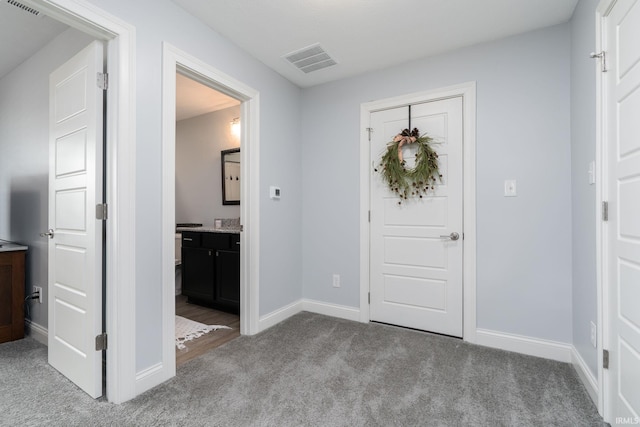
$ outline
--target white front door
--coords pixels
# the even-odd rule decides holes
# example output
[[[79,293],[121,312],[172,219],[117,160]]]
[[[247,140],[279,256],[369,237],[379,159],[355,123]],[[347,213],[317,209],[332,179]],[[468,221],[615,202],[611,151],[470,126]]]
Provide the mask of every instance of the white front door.
[[[609,214],[607,267],[608,273],[610,340],[609,388],[608,393],[611,405],[611,416],[609,420],[612,424],[640,424],[640,120],[640,1],[617,1],[605,22],[604,30],[608,72],[604,74],[606,147],[607,145]]]
[[[101,42],[94,42],[50,75],[49,182],[49,215],[50,237],[48,249],[48,287],[49,291],[48,310],[48,360],[51,365],[94,398],[102,396],[102,352],[95,349],[95,339],[102,331],[102,222],[96,219],[96,204],[103,202],[103,91],[96,85],[97,73],[103,72],[103,48]]]
[[[370,320],[455,336],[462,337],[463,314],[463,284],[462,280],[463,262],[463,151],[462,97],[448,99],[413,105],[411,109],[411,127],[417,127],[421,135],[425,133],[436,141],[433,146],[438,154],[442,180],[427,197],[402,201],[388,188],[374,168],[378,165],[382,154],[393,137],[408,126],[408,107],[400,107],[372,113],[370,117],[371,136],[370,157],[372,164],[371,188],[370,261]],[[404,155],[410,168],[415,149],[409,144]],[[448,238],[452,233],[458,233],[458,240]]]

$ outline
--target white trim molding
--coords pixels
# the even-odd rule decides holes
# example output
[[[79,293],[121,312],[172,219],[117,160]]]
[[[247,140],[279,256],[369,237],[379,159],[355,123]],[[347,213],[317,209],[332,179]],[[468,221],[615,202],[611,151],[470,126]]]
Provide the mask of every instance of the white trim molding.
[[[585,388],[590,397],[596,406],[597,408],[599,399],[598,392],[598,382],[596,376],[593,374],[580,354],[573,345],[571,348],[571,355],[572,359],[571,362]]]
[[[354,321],[360,321],[360,311],[358,308],[329,303],[307,299],[300,299],[268,314],[260,317],[260,331],[263,331],[303,311]]]
[[[360,161],[360,301],[359,320],[365,323],[370,321],[370,315],[368,297],[370,283],[369,270],[370,223],[368,221],[368,214],[370,207],[370,167],[368,134],[366,129],[369,125],[370,116],[372,112],[411,104],[427,102],[454,97],[463,97],[463,132],[464,208],[463,227],[464,233],[463,264],[463,339],[472,343],[476,342],[476,82],[467,82],[462,84],[375,101],[361,104]]]
[[[603,369],[603,350],[610,348],[611,337],[609,331],[611,319],[610,314],[609,284],[607,280],[609,273],[609,266],[607,261],[609,233],[607,222],[599,220],[601,213],[602,202],[608,200],[609,170],[607,166],[608,162],[607,122],[605,101],[607,96],[605,80],[610,73],[601,73],[600,68],[600,61],[594,61],[596,77],[596,151],[595,155],[596,173],[596,219],[596,264],[597,320],[597,336],[601,338],[597,340],[597,361],[598,371],[597,376],[598,394],[597,405],[598,411],[608,422],[612,417],[612,394],[610,388],[609,370]],[[596,10],[595,23],[595,52],[601,52],[607,48],[606,31],[607,19],[617,0],[601,0]]]
[[[303,311],[303,304],[302,300],[298,300],[289,304],[266,315],[260,317],[259,322],[259,331],[261,332]]]
[[[476,344],[532,356],[544,358],[567,363],[572,363],[571,347],[572,348],[570,344],[549,340],[483,329],[477,329],[476,334]]]
[[[143,392],[152,388],[165,380],[161,379],[164,377],[164,370],[163,363],[161,362],[144,369],[136,374],[136,393],[139,394],[143,393]]]
[[[162,313],[163,337],[161,367],[156,367],[153,375],[143,376],[146,386],[151,387],[175,376],[175,276],[174,272],[175,248],[175,121],[176,72],[180,72],[194,80],[241,101],[241,145],[242,179],[240,216],[243,229],[240,236],[241,243],[240,306],[240,332],[244,335],[251,335],[260,332],[259,315],[259,227],[260,223],[259,208],[260,204],[259,193],[260,183],[259,108],[260,100],[258,92],[241,82],[225,74],[208,64],[164,41],[163,46],[162,90],[162,169],[163,173],[162,192]]]
[[[44,327],[25,318],[25,331],[27,335],[34,339],[38,342],[48,347],[48,330]]]
[[[349,320],[356,321],[360,321],[360,311],[358,308],[324,302],[307,299],[302,299],[302,309],[301,310],[324,315]]]
[[[106,331],[109,337],[109,347],[107,351],[107,399],[113,403],[121,403],[135,397],[135,353],[136,349],[135,324],[136,291],[135,274],[136,235],[135,231],[136,133],[136,74],[135,63],[136,51],[135,28],[127,23],[84,0],[21,0],[22,2],[43,12],[52,18],[106,42],[107,46],[107,70],[110,76],[107,97],[106,125],[109,138],[106,142],[107,162],[106,198],[109,206],[109,217],[106,238],[106,299],[105,303]]]

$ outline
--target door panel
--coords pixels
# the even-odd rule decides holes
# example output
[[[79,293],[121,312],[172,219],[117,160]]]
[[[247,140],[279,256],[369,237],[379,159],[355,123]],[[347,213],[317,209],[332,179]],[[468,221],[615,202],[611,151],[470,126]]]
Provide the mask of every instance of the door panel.
[[[411,125],[435,139],[433,146],[439,156],[440,168],[443,178],[426,197],[399,202],[398,197],[388,189],[378,173],[372,171],[371,186],[370,266],[371,320],[456,336],[462,336],[462,168],[462,99],[458,97],[411,106]],[[400,107],[371,114],[372,139],[370,155],[373,163],[378,163],[389,141],[408,125],[408,107]],[[415,166],[415,148],[409,145],[403,153],[409,168]],[[454,241],[440,237],[454,232],[460,233],[460,240]]]
[[[103,92],[96,84],[96,74],[103,71],[103,48],[101,42],[94,42],[50,75],[50,132],[49,223],[54,232],[49,244],[49,313],[48,358],[51,365],[94,398],[102,396],[102,351],[95,351],[95,337],[102,332],[102,222],[95,219],[95,205],[102,202],[103,176]]]
[[[609,419],[613,424],[637,423],[640,415],[640,317],[638,307],[640,299],[640,127],[638,119],[640,108],[640,20],[640,1],[617,1],[611,11],[605,25],[609,70],[604,76],[606,119],[605,123],[608,154],[608,194],[610,206],[609,223],[607,229],[609,251],[608,255],[608,276],[610,335],[609,395],[612,409]]]

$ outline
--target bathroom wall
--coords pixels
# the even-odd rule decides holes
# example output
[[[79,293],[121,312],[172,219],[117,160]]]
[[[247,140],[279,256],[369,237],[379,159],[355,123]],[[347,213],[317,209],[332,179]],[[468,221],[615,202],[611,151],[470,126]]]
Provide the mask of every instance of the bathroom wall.
[[[49,74],[91,42],[92,38],[74,29],[69,29],[52,40],[38,52],[0,79],[0,238],[25,244],[29,247],[26,258],[26,290],[30,293],[33,286],[43,286],[44,304],[29,303],[29,315],[32,321],[46,329],[48,324],[47,300],[48,296],[48,254],[47,239],[40,238],[39,233],[48,229],[48,184],[49,162],[48,130],[49,110]]]
[[[221,150],[240,147],[239,136],[233,135],[230,126],[232,119],[240,116],[240,105],[209,113],[176,122],[176,223],[196,222],[211,226],[215,218],[240,218],[240,205],[222,205]]]

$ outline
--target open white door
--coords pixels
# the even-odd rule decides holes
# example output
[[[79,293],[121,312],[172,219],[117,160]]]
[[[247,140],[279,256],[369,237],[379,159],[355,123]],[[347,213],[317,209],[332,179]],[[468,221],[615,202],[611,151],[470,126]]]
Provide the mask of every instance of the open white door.
[[[411,199],[400,204],[398,196],[389,190],[377,172],[372,171],[370,194],[370,320],[460,337],[463,333],[463,151],[462,97],[446,99],[413,105],[411,111],[411,127],[417,127],[421,135],[426,134],[435,139],[433,147],[438,154],[442,181],[435,186],[435,191],[420,199]],[[404,106],[372,113],[370,119],[372,134],[370,149],[370,160],[376,165],[388,142],[408,125],[408,107]],[[411,168],[415,162],[415,148],[408,144],[404,157]]]
[[[604,93],[605,134],[607,151],[607,192],[610,210],[606,234],[608,250],[605,254],[608,274],[606,278],[608,293],[609,350],[610,354],[607,395],[611,410],[607,421],[614,425],[640,424],[640,188],[640,2],[623,0],[615,3],[604,22],[604,47],[608,71],[603,73]]]
[[[95,41],[50,75],[50,118],[49,141],[50,168],[49,177],[49,206],[48,287],[49,291],[48,310],[48,360],[51,365],[94,398],[102,396],[102,351],[96,351],[96,336],[102,333],[102,222],[96,219],[96,204],[103,202],[103,90],[97,86],[97,74],[103,72],[103,48],[101,42]]]

